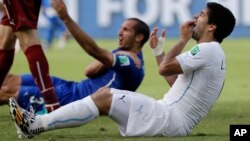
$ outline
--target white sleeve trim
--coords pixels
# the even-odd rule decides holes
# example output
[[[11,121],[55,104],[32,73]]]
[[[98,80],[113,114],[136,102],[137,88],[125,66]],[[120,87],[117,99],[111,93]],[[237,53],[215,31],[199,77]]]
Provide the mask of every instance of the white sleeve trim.
[[[117,55],[113,54],[113,62],[112,67],[114,67],[116,63],[116,56]]]

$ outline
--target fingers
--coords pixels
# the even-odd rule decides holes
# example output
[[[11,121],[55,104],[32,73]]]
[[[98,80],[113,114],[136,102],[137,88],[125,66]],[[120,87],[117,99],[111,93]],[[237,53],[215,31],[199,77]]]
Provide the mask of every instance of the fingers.
[[[62,0],[51,0],[51,3],[52,7],[58,11],[60,10],[65,6]]]
[[[150,35],[150,42],[149,43],[151,48],[155,48],[157,44],[158,40],[157,34],[158,30],[158,27],[154,27],[153,30]]]
[[[159,27],[154,27],[153,31],[151,33],[150,37],[153,38],[151,37],[157,36],[158,28]],[[162,29],[161,36],[163,38],[167,37],[166,36],[166,30],[164,29]]]
[[[162,38],[165,38],[166,36],[166,31],[167,30],[163,29],[161,35]]]
[[[155,48],[159,43],[159,39],[160,39],[163,38],[161,39],[165,39],[166,35],[166,31],[164,28],[161,32],[161,34],[160,38],[158,36],[157,37],[158,31],[158,27],[154,27],[151,33],[150,38],[150,42],[149,43],[151,48]]]
[[[55,10],[57,6],[55,5],[57,5],[57,1],[55,0],[51,0],[51,5]]]
[[[153,31],[151,33],[150,38],[151,38],[157,35],[158,29],[158,27],[154,27]]]
[[[151,48],[155,48],[157,45],[158,40],[157,33],[158,29],[156,26],[151,33],[150,38],[150,42],[149,43]]]
[[[195,20],[189,20],[191,21],[187,21],[186,24],[185,22],[183,26],[188,29],[193,29],[195,25],[196,20],[195,22]]]

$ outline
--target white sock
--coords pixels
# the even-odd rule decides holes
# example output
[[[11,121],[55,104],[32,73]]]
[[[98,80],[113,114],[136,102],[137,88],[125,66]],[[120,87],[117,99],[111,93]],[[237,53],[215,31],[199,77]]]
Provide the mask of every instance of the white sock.
[[[77,127],[85,124],[99,116],[99,112],[91,97],[89,96],[85,98],[84,99],[73,102],[66,105],[50,113],[45,115],[37,116],[38,122],[41,118],[41,122],[43,126],[45,129],[45,131],[56,129],[72,127]]]

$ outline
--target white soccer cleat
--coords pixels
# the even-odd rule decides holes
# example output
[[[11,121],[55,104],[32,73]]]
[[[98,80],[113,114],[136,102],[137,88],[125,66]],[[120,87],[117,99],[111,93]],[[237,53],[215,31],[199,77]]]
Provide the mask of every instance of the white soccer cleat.
[[[15,120],[15,124],[17,129],[18,137],[21,138],[31,138],[40,133],[44,131],[44,128],[42,127],[37,128],[33,129],[30,129],[31,124],[35,122],[35,118],[36,118],[33,110],[30,111],[30,112],[23,109],[18,105],[14,98],[10,98],[9,100],[10,112],[12,119]]]
[[[17,129],[18,138],[21,139],[27,138],[22,132],[16,123],[15,122],[16,131]]]

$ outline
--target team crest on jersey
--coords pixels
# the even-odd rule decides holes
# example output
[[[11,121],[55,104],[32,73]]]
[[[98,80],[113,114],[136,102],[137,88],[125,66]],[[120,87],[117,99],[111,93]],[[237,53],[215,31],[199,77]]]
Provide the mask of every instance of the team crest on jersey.
[[[197,54],[199,52],[200,52],[199,46],[197,45],[193,47],[190,51],[190,52],[193,56]]]
[[[126,66],[130,65],[130,61],[128,57],[129,56],[121,55],[119,57],[118,55],[118,60],[121,64],[121,66]]]

